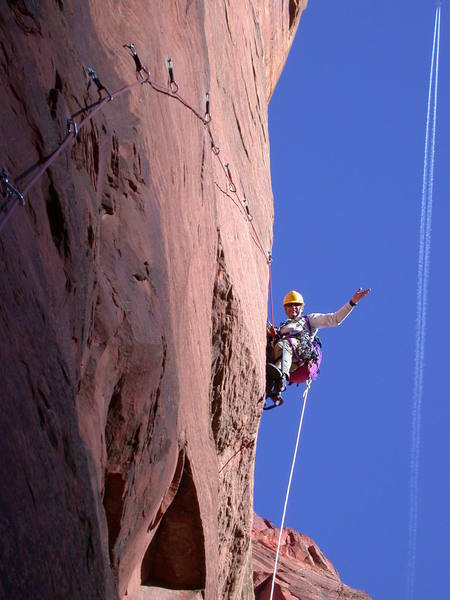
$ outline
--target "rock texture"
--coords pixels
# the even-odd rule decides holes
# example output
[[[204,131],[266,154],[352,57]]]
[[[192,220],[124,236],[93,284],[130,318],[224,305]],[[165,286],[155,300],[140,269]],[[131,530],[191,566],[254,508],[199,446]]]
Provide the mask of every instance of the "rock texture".
[[[133,40],[154,81],[167,86],[167,58],[172,57],[180,95],[202,112],[206,90],[211,93],[211,128],[223,161],[229,162],[240,197],[247,197],[253,218],[253,231],[212,151],[205,127],[184,104],[143,84],[108,104],[80,132],[75,143],[59,157],[28,195],[26,207],[17,209],[0,238],[0,354],[2,382],[0,527],[1,531],[0,596],[8,598],[208,598],[253,598],[250,549],[255,441],[264,391],[265,329],[268,270],[265,254],[272,244],[273,199],[271,194],[267,104],[285,61],[306,0],[256,0],[207,2],[199,0],[108,0],[84,2],[19,0],[3,2],[0,11],[0,159],[21,189],[29,179],[29,168],[49,155],[65,137],[67,117],[98,99],[95,85],[88,86],[86,67],[93,66],[104,85],[113,90],[135,80],[134,63],[124,45]],[[255,231],[264,248],[255,244]]]
[[[363,592],[354,590],[342,583],[336,570],[311,538],[289,528],[284,528],[282,537],[273,598],[277,600],[333,600],[337,599],[356,600],[370,600],[369,596]],[[255,595],[255,600],[268,600],[270,596],[274,564],[280,531],[268,520],[255,515],[254,519],[252,536],[253,544],[253,560]]]

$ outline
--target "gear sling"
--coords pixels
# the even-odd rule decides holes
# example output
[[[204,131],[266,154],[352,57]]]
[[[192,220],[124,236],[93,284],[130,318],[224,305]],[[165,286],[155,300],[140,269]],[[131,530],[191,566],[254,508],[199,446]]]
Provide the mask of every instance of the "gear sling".
[[[295,383],[297,384],[302,383],[310,379],[315,380],[319,373],[322,360],[322,345],[320,340],[315,335],[311,342],[312,350],[316,357],[315,359],[304,364],[304,361],[297,352],[294,346],[290,335],[286,335],[282,338],[288,342],[292,350],[294,356],[297,362],[302,364],[289,374],[287,374],[290,383]],[[309,318],[306,314],[303,318],[304,318],[309,330],[310,337],[312,335],[312,330]]]

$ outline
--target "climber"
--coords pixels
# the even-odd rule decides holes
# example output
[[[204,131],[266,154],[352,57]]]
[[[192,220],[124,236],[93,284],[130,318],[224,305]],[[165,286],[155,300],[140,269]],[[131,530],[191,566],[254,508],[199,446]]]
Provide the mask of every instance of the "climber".
[[[286,294],[283,304],[288,319],[281,324],[277,330],[271,323],[267,331],[268,343],[266,379],[266,393],[273,401],[275,407],[282,404],[281,392],[285,390],[286,382],[297,383],[306,379],[316,377],[321,358],[320,344],[316,337],[319,328],[338,326],[350,313],[359,301],[370,293],[370,288],[364,290],[360,287],[348,302],[337,311],[333,313],[324,314],[320,313],[313,313],[303,316],[304,302],[302,295],[296,291],[291,291]]]

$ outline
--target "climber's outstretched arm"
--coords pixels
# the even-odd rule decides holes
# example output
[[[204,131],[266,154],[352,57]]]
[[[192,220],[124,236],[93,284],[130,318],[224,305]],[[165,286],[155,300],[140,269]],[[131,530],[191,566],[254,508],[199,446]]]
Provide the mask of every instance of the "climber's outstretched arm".
[[[356,304],[370,292],[370,288],[364,290],[360,287],[353,295],[350,301],[348,302],[337,311],[333,313],[324,314],[320,313],[311,313],[309,316],[311,327],[316,330],[320,328],[338,326],[351,312]]]

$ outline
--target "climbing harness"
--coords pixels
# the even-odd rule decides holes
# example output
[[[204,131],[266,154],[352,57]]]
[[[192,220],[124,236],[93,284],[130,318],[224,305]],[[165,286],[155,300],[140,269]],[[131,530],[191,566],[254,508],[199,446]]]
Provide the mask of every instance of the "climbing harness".
[[[303,403],[297,436],[290,474],[287,489],[279,535],[275,560],[272,581],[270,596],[270,600],[273,600],[273,596],[278,563],[281,543],[287,507],[294,470],[302,427],[305,411],[308,394],[311,384],[311,379],[307,379],[303,395]]]
[[[266,367],[266,398],[272,400],[272,404],[264,404],[264,410],[270,410],[282,404],[281,392],[285,391],[284,381],[287,381],[288,385],[298,384],[317,379],[319,373],[322,360],[322,346],[321,342],[317,336],[312,337],[312,329],[310,323],[309,318],[306,314],[303,318],[308,326],[309,331],[309,335],[304,332],[293,333],[277,334],[275,339],[282,342],[281,372],[272,364],[269,352],[267,350],[268,361]],[[300,365],[289,373],[284,373],[286,344],[289,344],[295,361]],[[300,349],[296,348],[291,338],[297,338],[300,342]],[[269,287],[271,282],[269,277]]]
[[[312,337],[312,330],[309,317],[305,314],[304,319],[308,327],[309,335],[300,334],[300,337],[291,334],[284,336],[290,345],[294,356],[299,365],[296,369],[289,374],[289,378],[290,384],[296,383],[297,384],[302,383],[309,379],[315,380],[318,376],[322,360],[322,344],[320,340],[317,336]],[[301,342],[301,357],[292,342],[291,337],[297,337]]]

